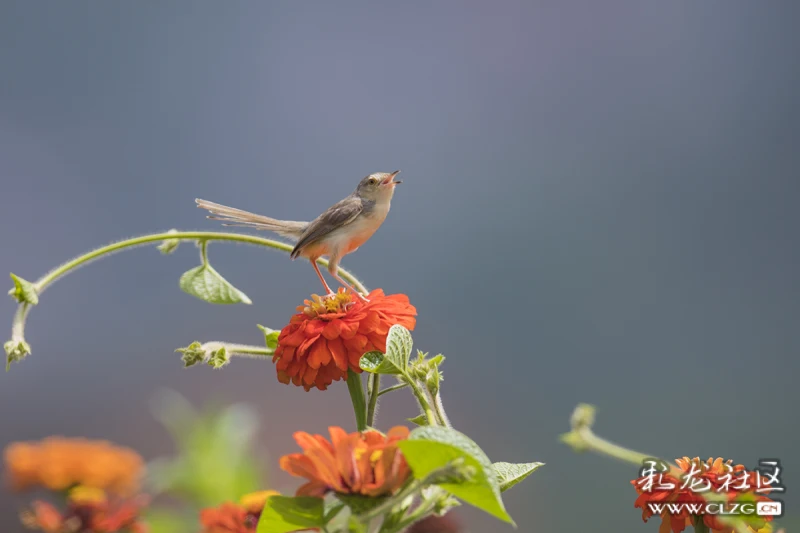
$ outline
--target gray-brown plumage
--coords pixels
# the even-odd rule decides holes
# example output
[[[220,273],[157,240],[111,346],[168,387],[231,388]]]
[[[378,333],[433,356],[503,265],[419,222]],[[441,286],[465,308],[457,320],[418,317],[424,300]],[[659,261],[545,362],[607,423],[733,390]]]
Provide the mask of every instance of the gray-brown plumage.
[[[343,256],[354,251],[370,238],[387,217],[395,186],[402,181],[393,181],[399,170],[391,173],[374,173],[362,179],[355,191],[332,206],[311,222],[289,221],[280,220],[203,200],[196,199],[197,206],[207,210],[212,214],[207,218],[222,221],[224,226],[236,226],[267,230],[297,241],[291,253],[291,258],[304,257],[309,259],[328,293],[333,293],[318,268],[316,261],[321,256],[329,256],[328,270],[335,279],[364,298],[338,275],[338,265]]]

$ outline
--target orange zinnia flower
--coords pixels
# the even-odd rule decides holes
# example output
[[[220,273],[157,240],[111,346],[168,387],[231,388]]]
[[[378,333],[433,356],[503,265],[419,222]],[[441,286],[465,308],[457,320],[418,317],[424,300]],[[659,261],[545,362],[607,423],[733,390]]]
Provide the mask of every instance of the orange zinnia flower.
[[[704,504],[708,500],[706,495],[723,497],[721,503],[771,501],[765,496],[755,493],[758,473],[754,471],[748,473],[743,465],[733,465],[731,460],[725,461],[721,458],[709,458],[706,462],[696,458],[683,457],[675,460],[680,472],[664,473],[651,491],[642,489],[648,478],[642,477],[631,481],[639,495],[633,507],[642,508],[642,517],[645,522],[654,514],[648,503]],[[693,527],[693,520],[701,518],[711,533],[736,533],[731,525],[723,523],[716,514],[691,515],[684,505],[678,513],[671,513],[666,508],[661,514],[662,521],[659,533],[680,533],[687,527]],[[767,523],[773,517],[747,516],[745,517],[747,530],[754,532],[770,530]],[[685,484],[687,476],[691,476],[703,490],[692,490],[691,485],[681,488]]]
[[[294,476],[306,478],[310,481],[297,490],[297,496],[322,496],[330,490],[342,494],[357,494],[373,497],[391,494],[400,488],[409,478],[410,470],[396,443],[409,437],[409,430],[401,425],[391,429],[386,436],[373,430],[348,434],[341,428],[330,427],[331,442],[320,435],[313,435],[303,432],[296,432],[293,436],[304,452],[281,457],[280,467]]]
[[[238,504],[227,502],[217,507],[204,509],[201,512],[200,518],[204,533],[254,533],[264,506],[270,496],[279,494],[275,491],[261,491],[243,496]]]
[[[79,486],[70,491],[65,512],[61,513],[51,504],[40,501],[34,502],[31,510],[22,512],[21,521],[26,528],[50,533],[69,533],[73,532],[90,533],[114,533],[118,532],[135,533],[147,533],[147,527],[138,517],[147,500],[141,498],[109,502],[105,492],[101,489]]]
[[[97,488],[122,495],[131,495],[137,490],[144,468],[143,459],[135,452],[127,448],[118,447],[104,441],[94,441],[78,438],[72,439],[57,437],[51,437],[39,442],[28,443],[24,442],[10,444],[5,451],[4,457],[12,486],[19,490],[39,485],[52,490],[65,490],[76,485],[80,485]]]
[[[369,302],[363,302],[344,289],[334,295],[326,298],[314,295],[301,306],[297,307],[298,313],[291,318],[290,322],[280,333],[274,356],[279,381],[303,386],[307,391],[314,387],[324,391],[332,382],[345,378],[349,369],[360,374],[359,361],[362,355],[370,351],[385,352],[387,334],[392,325],[399,324],[410,330],[414,330],[416,309],[410,304],[407,295],[399,294],[386,296],[382,289],[376,289],[368,295]]]

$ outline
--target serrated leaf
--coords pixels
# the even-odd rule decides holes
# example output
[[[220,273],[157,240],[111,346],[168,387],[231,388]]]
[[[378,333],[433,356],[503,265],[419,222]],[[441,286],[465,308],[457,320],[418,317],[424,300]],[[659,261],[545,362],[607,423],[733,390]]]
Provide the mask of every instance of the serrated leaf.
[[[525,479],[544,464],[540,462],[524,463],[517,464],[502,462],[497,462],[492,465],[496,473],[498,484],[501,492],[504,492]]]
[[[181,276],[179,284],[183,291],[209,303],[220,304],[234,304],[238,303],[251,304],[252,302],[245,294],[236,288],[224,278],[209,264],[203,264],[186,272]]]
[[[386,344],[387,350],[385,354],[377,351],[369,352],[363,355],[359,361],[359,365],[362,370],[372,373],[383,374],[405,374],[407,369],[412,348],[413,342],[410,332],[403,326],[396,324],[390,328],[387,337]]]
[[[39,300],[38,295],[34,286],[32,283],[11,273],[10,276],[14,283],[14,287],[7,293],[20,303],[28,303],[32,305],[37,305]]]
[[[424,480],[431,474],[456,462],[463,463],[460,469],[473,471],[468,479],[455,482],[443,482],[437,484],[458,498],[506,522],[514,524],[504,507],[495,471],[490,460],[477,444],[464,434],[449,428],[438,426],[426,426],[413,430],[408,439],[398,443],[416,479]]]
[[[280,334],[280,330],[274,330],[259,324],[257,326],[264,334],[266,347],[272,349],[276,349],[278,344],[278,338]]]
[[[324,502],[322,498],[308,497],[296,497],[272,496],[267,501],[257,526],[257,533],[287,533],[312,528],[317,528],[325,525],[324,512]]]

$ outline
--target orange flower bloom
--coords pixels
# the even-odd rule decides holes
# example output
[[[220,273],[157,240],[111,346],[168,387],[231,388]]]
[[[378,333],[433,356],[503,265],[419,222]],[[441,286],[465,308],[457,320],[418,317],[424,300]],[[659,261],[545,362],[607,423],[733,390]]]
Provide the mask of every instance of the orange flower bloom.
[[[57,437],[51,437],[37,443],[12,443],[6,448],[4,456],[12,486],[19,490],[39,485],[52,490],[65,490],[76,485],[82,485],[102,489],[122,495],[130,495],[137,491],[144,467],[142,458],[135,452],[127,448],[118,447],[104,441],[92,441],[80,438],[72,439]]]
[[[297,307],[298,313],[292,317],[289,324],[281,331],[274,357],[279,381],[286,384],[302,385],[307,391],[314,387],[324,391],[332,382],[346,378],[348,369],[360,374],[359,360],[364,353],[377,350],[385,353],[387,333],[392,325],[399,324],[410,330],[414,330],[416,309],[410,304],[407,295],[399,294],[386,296],[382,289],[376,289],[368,295],[369,302],[362,302],[350,292],[341,289],[336,295],[325,298],[315,295],[302,306]]]
[[[200,518],[204,533],[254,533],[264,506],[270,496],[279,494],[275,491],[261,491],[243,496],[238,504],[227,502],[217,507],[204,509],[201,512]]]
[[[722,497],[720,504],[739,502],[756,503],[760,501],[771,501],[765,496],[755,493],[758,473],[754,471],[748,472],[743,465],[733,465],[731,460],[725,461],[721,458],[709,458],[706,462],[696,458],[683,457],[675,460],[679,471],[664,473],[661,477],[657,475],[651,491],[643,489],[649,478],[643,477],[631,481],[639,495],[634,505],[635,508],[641,508],[643,521],[647,522],[654,514],[648,503],[706,504],[707,498]],[[693,526],[693,521],[701,518],[711,533],[736,533],[731,525],[724,523],[717,514],[692,515],[683,505],[678,513],[672,513],[666,508],[660,515],[663,520],[658,533],[681,533],[685,528]],[[750,532],[770,531],[768,523],[773,517],[746,516],[746,526]],[[687,476],[696,481],[697,486],[693,491],[691,483],[686,484]]]
[[[134,499],[109,502],[105,492],[101,489],[78,486],[70,491],[65,512],[61,513],[51,504],[40,501],[34,502],[31,510],[24,511],[20,517],[25,528],[51,533],[114,533],[118,532],[133,533],[147,533],[147,527],[139,519],[140,510],[146,505],[146,499],[141,497]]]
[[[409,437],[409,430],[401,425],[391,429],[386,436],[376,431],[357,432],[349,434],[339,427],[330,427],[331,442],[320,435],[313,435],[303,432],[296,432],[293,436],[304,452],[281,457],[280,464],[281,468],[293,475],[310,480],[296,491],[298,496],[322,496],[330,490],[343,494],[357,494],[373,497],[391,494],[400,488],[410,476],[410,470],[396,443]]]

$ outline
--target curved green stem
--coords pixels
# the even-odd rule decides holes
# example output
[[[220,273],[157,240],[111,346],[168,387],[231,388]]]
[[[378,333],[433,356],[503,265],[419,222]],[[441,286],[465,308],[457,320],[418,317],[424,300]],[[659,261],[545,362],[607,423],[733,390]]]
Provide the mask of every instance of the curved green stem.
[[[24,340],[24,331],[26,318],[31,306],[29,303],[25,302],[19,305],[15,314],[12,324],[12,341],[20,341]]]
[[[588,404],[579,404],[575,409],[570,420],[572,429],[569,433],[563,434],[560,439],[570,446],[575,452],[592,451],[623,461],[634,464],[640,467],[648,460],[653,460],[657,456],[644,454],[618,445],[597,436],[592,429],[595,419],[595,408]],[[730,526],[738,533],[747,533],[749,530],[742,520],[734,516],[725,516],[720,515],[719,520]],[[669,474],[681,479],[685,474],[679,467],[669,462],[661,460],[670,468]],[[711,492],[701,494],[707,502],[725,498],[724,494]],[[705,532],[701,519],[700,525],[695,524],[695,530]]]
[[[426,392],[422,390],[414,380],[410,378],[406,378],[408,384],[417,400],[419,405],[427,419],[430,426],[436,426],[440,425],[437,417],[428,400]]]
[[[75,269],[102,256],[126,249],[164,240],[182,240],[221,241],[236,242],[267,247],[286,252],[291,252],[293,246],[287,243],[245,234],[218,232],[201,232],[166,232],[146,235],[116,242],[89,252],[71,260],[55,268],[34,283],[37,293],[40,294],[56,280]],[[338,273],[358,290],[364,293],[368,292],[361,282],[350,273],[340,268]],[[328,261],[320,258],[317,262],[321,265],[327,267]]]
[[[440,393],[437,391],[435,395],[432,394],[433,402],[433,406],[439,419],[441,424],[449,428],[452,428],[452,425],[449,420],[444,409]]]
[[[266,247],[285,252],[292,252],[292,245],[282,242],[250,235],[234,233],[192,231],[182,232],[172,231],[146,235],[120,241],[98,248],[64,263],[53,269],[31,285],[38,296],[56,281],[71,272],[101,257],[127,249],[161,241],[200,241],[201,259],[207,264],[206,249],[207,243],[211,241],[222,241],[240,243]],[[20,359],[31,351],[24,339],[25,323],[32,304],[27,302],[19,304],[12,325],[12,339],[4,345],[7,355],[7,362]],[[366,294],[368,290],[352,273],[340,268],[338,273],[359,291]],[[318,258],[317,262],[324,267],[328,266],[328,260]]]
[[[576,407],[571,417],[572,431],[561,436],[561,440],[579,452],[590,450],[626,462],[641,466],[645,460],[653,458],[656,456],[643,454],[612,443],[595,435],[592,429],[595,417],[595,408],[587,404],[581,404]]]

